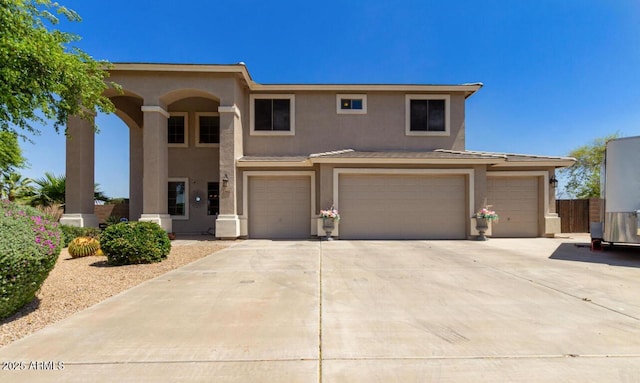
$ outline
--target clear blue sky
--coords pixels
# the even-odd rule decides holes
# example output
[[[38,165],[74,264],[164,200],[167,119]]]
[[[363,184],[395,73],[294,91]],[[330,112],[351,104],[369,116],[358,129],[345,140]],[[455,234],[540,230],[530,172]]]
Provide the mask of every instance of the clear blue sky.
[[[118,62],[227,63],[245,62],[254,80],[260,83],[398,83],[441,84],[482,82],[486,85],[466,102],[467,149],[565,156],[571,149],[618,130],[624,136],[640,135],[640,2],[633,0],[444,1],[440,0],[416,1],[224,1],[111,0],[107,2],[80,0],[58,0],[64,5],[78,12],[83,19],[81,23],[61,23],[60,28],[80,35],[82,39],[77,45],[95,58]],[[128,196],[128,131],[116,116],[98,116],[101,132],[96,138],[96,180],[110,197]],[[64,136],[54,134],[52,127],[44,127],[35,144],[23,143],[22,148],[32,167],[21,172],[26,176],[39,179],[45,171],[64,174]]]

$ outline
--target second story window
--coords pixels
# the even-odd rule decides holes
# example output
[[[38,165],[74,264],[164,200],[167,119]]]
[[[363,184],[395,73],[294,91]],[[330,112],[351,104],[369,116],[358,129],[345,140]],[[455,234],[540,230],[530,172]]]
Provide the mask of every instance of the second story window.
[[[197,139],[196,146],[218,146],[220,139],[220,118],[218,113],[213,113],[204,112],[200,113],[196,113],[196,135]]]
[[[367,114],[367,96],[363,94],[336,94],[336,110],[338,114]]]
[[[251,135],[293,135],[295,130],[294,128],[295,114],[295,100],[294,95],[251,95],[250,105],[251,111]]]
[[[406,95],[406,135],[429,135],[444,136],[449,135],[449,101],[450,99],[448,95]]]
[[[168,143],[170,147],[184,147],[188,146],[188,134],[187,113],[183,112],[171,112],[168,121]]]

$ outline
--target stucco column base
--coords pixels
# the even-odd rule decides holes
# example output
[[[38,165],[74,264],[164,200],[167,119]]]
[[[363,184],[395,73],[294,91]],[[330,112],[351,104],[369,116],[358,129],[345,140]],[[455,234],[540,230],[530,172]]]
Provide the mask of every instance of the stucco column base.
[[[561,233],[561,219],[557,213],[549,213],[545,218],[545,237],[554,237],[556,234]]]
[[[74,214],[63,214],[60,220],[60,224],[72,226],[83,227],[98,227],[99,220],[95,214],[88,214],[76,213]]]
[[[142,214],[139,220],[140,221],[148,222],[152,222],[156,223],[161,226],[164,230],[168,232],[172,232],[172,220],[170,215],[166,214]]]
[[[216,221],[216,230],[215,234],[216,238],[227,239],[234,239],[240,237],[240,218],[236,215],[219,215]]]

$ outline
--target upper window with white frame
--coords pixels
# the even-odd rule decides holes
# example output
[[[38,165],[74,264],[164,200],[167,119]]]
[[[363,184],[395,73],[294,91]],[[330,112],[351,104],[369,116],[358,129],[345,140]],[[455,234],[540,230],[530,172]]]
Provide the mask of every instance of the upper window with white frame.
[[[188,112],[171,112],[167,122],[168,126],[168,136],[167,141],[169,147],[188,147]]]
[[[198,112],[196,115],[196,146],[219,146],[220,138],[220,120],[219,113],[215,112]]]
[[[450,95],[406,95],[406,135],[417,135],[448,136],[450,133]]]
[[[338,114],[367,114],[367,95],[363,94],[336,94],[336,109]]]
[[[290,94],[250,95],[251,133],[251,135],[295,135],[295,95]]]

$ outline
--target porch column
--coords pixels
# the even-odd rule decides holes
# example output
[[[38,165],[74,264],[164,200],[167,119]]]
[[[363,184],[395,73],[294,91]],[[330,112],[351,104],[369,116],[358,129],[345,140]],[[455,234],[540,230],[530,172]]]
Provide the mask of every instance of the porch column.
[[[172,232],[172,221],[168,211],[168,148],[167,141],[168,137],[167,120],[170,114],[160,106],[145,106],[141,107],[143,112],[143,170],[143,210],[139,221],[156,222],[168,232]]]
[[[130,156],[129,195],[129,219],[133,221],[139,220],[143,211],[143,177],[144,173],[143,138],[143,129],[140,127],[129,127],[130,151]]]
[[[242,156],[242,128],[240,120],[240,112],[236,105],[230,106],[220,106],[218,110],[220,114],[220,158],[219,162],[220,170],[220,212],[216,221],[216,231],[215,236],[218,238],[238,238],[241,234],[241,224],[238,214],[238,203],[237,198],[239,181],[238,183],[236,168],[236,159]]]
[[[94,212],[94,161],[95,154],[94,150],[95,140],[93,119],[85,120],[75,116],[70,116],[67,122],[66,157],[65,212],[59,221],[63,224],[82,227],[98,227],[98,220]]]

